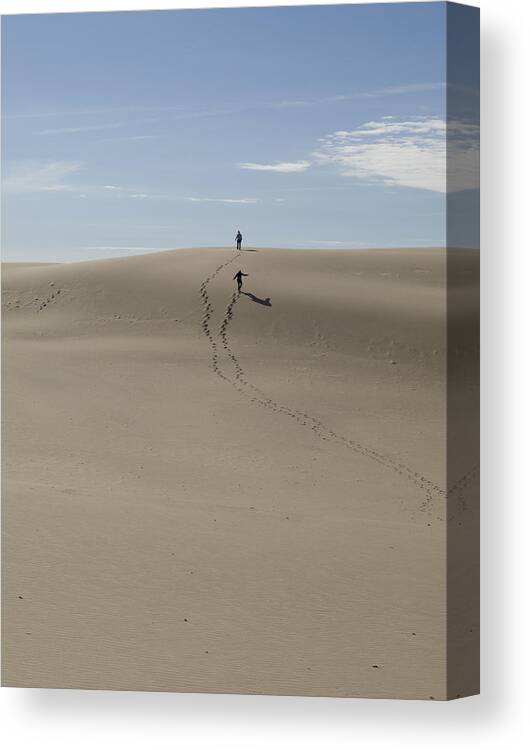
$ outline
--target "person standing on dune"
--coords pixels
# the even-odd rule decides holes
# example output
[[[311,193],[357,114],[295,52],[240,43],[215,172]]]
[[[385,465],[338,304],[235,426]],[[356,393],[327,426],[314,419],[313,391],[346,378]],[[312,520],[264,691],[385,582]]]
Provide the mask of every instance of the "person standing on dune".
[[[238,251],[242,250],[241,249],[242,241],[242,235],[240,231],[241,230],[238,230],[235,238],[236,240],[236,246]]]
[[[242,284],[242,277],[244,276],[248,276],[248,274],[244,273],[240,270],[239,270],[232,279],[237,280],[238,292],[239,293],[241,292]]]

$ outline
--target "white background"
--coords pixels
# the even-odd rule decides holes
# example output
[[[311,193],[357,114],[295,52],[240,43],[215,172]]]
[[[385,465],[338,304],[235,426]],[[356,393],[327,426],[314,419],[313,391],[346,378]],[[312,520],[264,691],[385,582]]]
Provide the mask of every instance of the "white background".
[[[136,748],[264,748],[276,750],[283,748],[323,749],[344,747],[434,750],[448,746],[482,750],[528,746],[529,733],[527,640],[529,584],[525,551],[529,543],[529,481],[526,477],[528,408],[527,381],[529,249],[527,242],[528,178],[529,4],[526,0],[482,0],[482,247],[482,413],[483,601],[482,624],[482,696],[449,703],[295,698],[1,689],[0,694],[2,733],[8,748],[64,749]],[[229,6],[275,3],[126,0],[33,0],[0,0],[1,13],[57,11]],[[282,4],[302,4],[286,0]]]

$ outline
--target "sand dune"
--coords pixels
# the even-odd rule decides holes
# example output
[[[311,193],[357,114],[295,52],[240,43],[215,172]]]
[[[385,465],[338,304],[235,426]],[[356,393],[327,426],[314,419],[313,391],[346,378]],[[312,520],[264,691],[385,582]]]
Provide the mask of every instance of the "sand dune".
[[[39,265],[3,264],[4,427],[4,625],[3,680],[6,685],[420,698],[448,698],[445,635],[447,498],[456,510],[450,524],[475,523],[476,459],[463,451],[454,458],[454,474],[447,479],[446,418],[447,255],[442,249],[336,251],[207,248],[80,263]],[[453,251],[452,319],[459,330],[456,366],[461,403],[476,403],[474,328],[478,299],[475,252]],[[461,618],[461,639],[478,639],[469,615]],[[249,274],[239,296],[232,277],[239,268]],[[460,692],[474,690],[473,674]]]

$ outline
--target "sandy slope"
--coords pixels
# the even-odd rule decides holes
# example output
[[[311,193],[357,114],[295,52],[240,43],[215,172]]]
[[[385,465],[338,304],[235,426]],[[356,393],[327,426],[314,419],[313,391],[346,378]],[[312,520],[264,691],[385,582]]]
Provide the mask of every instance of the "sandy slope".
[[[3,683],[9,685],[421,698],[447,698],[444,636],[446,513],[445,252],[431,249],[350,251],[344,252],[263,249],[238,255],[229,249],[195,249],[85,263],[3,267],[4,441],[4,618]],[[465,401],[474,399],[472,353],[465,350],[465,322],[476,307],[476,291],[470,284],[476,255],[461,251],[457,261],[461,347],[459,363]],[[456,523],[469,522],[468,499],[475,492],[472,478],[456,492],[461,501]],[[249,272],[244,289],[252,295],[233,296],[237,269]],[[460,624],[467,638],[478,638],[471,621]],[[472,469],[467,456],[461,455],[458,477]]]

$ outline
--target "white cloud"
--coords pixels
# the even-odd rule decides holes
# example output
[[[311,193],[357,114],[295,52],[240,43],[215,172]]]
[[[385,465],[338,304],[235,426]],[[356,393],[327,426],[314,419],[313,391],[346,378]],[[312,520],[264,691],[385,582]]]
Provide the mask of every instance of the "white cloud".
[[[114,122],[114,123],[95,125],[89,125],[70,127],[65,127],[50,129],[39,131],[39,135],[54,135],[73,134],[83,132],[97,131],[118,128],[122,126],[122,122]]]
[[[6,168],[2,184],[5,193],[69,192],[76,191],[79,198],[86,198],[90,196],[106,194],[118,197],[128,196],[135,199],[141,199],[158,196],[148,194],[142,191],[141,187],[126,187],[113,184],[97,185],[82,183],[67,182],[67,178],[77,173],[83,166],[81,162],[57,161],[26,161],[12,163]]]
[[[447,184],[447,131],[446,122],[439,118],[419,117],[403,121],[385,119],[368,122],[356,129],[337,131],[320,139],[320,148],[313,155],[317,163],[324,165],[335,164],[342,175],[390,185],[425,189],[445,193]],[[468,123],[454,122],[449,125],[449,143],[448,188],[452,191],[477,187],[479,171],[479,126]]]
[[[103,107],[88,109],[67,110],[38,112],[22,112],[6,115],[6,119],[38,119],[56,117],[111,115],[119,116],[136,112],[176,114],[176,119],[200,117],[223,116],[253,110],[311,106],[358,99],[370,99],[406,95],[431,91],[440,91],[448,86],[443,82],[422,82],[420,83],[408,83],[371,90],[345,92],[325,97],[312,99],[304,99],[294,98],[290,100],[251,102],[243,106],[238,103],[233,103],[222,109],[195,109],[187,110],[183,105],[167,106],[139,107],[135,106]],[[477,95],[477,90],[469,87],[457,86],[451,84],[451,88],[463,90],[470,95]],[[154,118],[141,120],[144,122],[154,121]]]
[[[412,83],[387,87],[361,94],[362,98],[375,98],[379,96],[385,96],[404,95],[445,89],[447,85],[443,82],[425,82],[421,83]]]
[[[134,199],[142,199],[160,197],[162,196],[142,192],[141,188],[135,187],[126,187],[112,184],[108,184],[97,188],[98,191],[102,190],[111,192],[110,193],[121,197],[124,195]]]
[[[239,198],[235,199],[227,198],[223,199],[219,198],[205,198],[189,197],[188,200],[194,202],[207,202],[220,203],[243,204],[255,204],[259,202],[259,199],[255,198]]]
[[[106,143],[113,142],[111,143],[120,142],[132,142],[157,139],[155,138],[159,137],[155,135],[137,135],[133,136],[127,136],[111,138],[107,138],[99,139],[92,143]]]
[[[257,171],[266,171],[282,173],[297,173],[305,171],[309,167],[311,162],[304,160],[293,162],[279,162],[272,164],[264,164],[248,162],[244,163],[239,163],[238,167],[242,169]]]
[[[64,181],[82,168],[82,162],[72,161],[38,161],[34,160],[17,162],[7,166],[3,183],[3,191],[11,193],[27,193],[68,191],[77,188],[73,185],[69,184]]]

